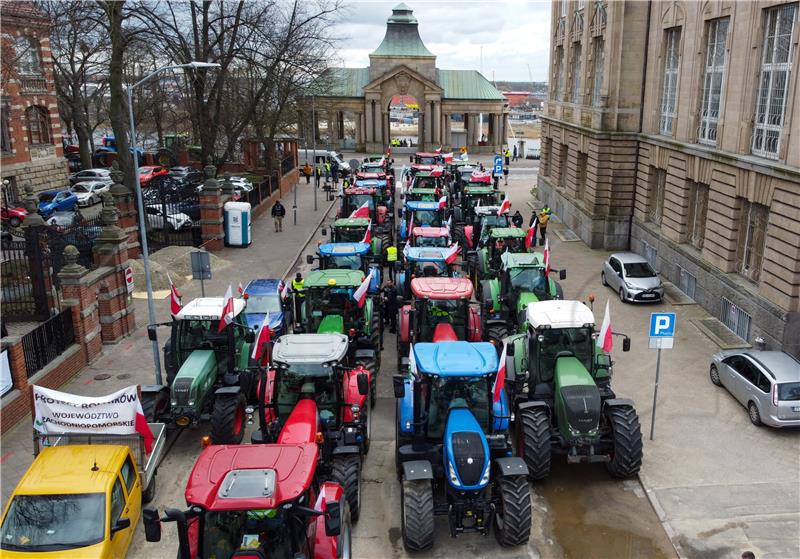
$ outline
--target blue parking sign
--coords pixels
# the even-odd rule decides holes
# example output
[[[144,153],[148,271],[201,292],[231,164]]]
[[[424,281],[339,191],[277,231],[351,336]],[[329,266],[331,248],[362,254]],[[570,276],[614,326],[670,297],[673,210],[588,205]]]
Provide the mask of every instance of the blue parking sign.
[[[669,338],[674,337],[676,317],[676,313],[651,313],[649,336],[652,338]]]

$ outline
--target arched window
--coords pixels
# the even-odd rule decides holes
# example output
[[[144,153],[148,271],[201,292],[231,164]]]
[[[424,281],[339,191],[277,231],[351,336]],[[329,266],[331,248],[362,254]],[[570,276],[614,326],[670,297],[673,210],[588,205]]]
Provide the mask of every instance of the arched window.
[[[25,113],[28,132],[29,143],[33,145],[48,144],[52,143],[51,136],[49,113],[44,107],[36,106],[32,106],[27,108]]]
[[[20,36],[15,40],[14,47],[16,54],[16,63],[19,73],[25,75],[35,74],[36,75],[41,74],[41,60],[38,40],[32,37],[26,36]]]

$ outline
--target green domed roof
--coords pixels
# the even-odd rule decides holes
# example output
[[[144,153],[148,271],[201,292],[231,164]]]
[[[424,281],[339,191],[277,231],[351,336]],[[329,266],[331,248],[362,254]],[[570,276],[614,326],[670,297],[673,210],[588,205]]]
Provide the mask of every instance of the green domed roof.
[[[407,56],[435,58],[434,54],[429,51],[420,38],[418,28],[418,22],[409,7],[402,3],[393,8],[392,14],[387,21],[387,29],[383,41],[375,51],[370,56]]]

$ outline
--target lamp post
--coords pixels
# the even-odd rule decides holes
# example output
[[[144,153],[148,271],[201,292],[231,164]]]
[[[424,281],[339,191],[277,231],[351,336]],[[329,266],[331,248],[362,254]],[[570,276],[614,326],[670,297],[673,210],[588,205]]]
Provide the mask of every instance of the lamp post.
[[[312,95],[312,144],[313,142],[312,148],[313,156],[315,161],[314,170],[315,179],[314,198],[314,211],[316,212],[318,208],[317,197],[317,191],[319,187],[319,177],[316,171],[316,162],[317,158],[316,149],[316,136],[317,128],[315,106],[315,95]]]
[[[133,166],[140,233],[143,264],[146,283],[149,327],[156,324],[156,316],[154,307],[148,245],[146,230],[144,207],[139,172],[138,158],[135,123],[133,108],[133,90],[162,72],[173,69],[181,69],[190,68],[194,69],[213,68],[218,68],[221,64],[204,62],[191,62],[186,64],[165,66],[157,69],[137,82],[126,88],[127,92],[128,108],[130,125],[131,148],[133,155]],[[161,369],[158,342],[154,335],[152,346],[156,385],[162,385]]]

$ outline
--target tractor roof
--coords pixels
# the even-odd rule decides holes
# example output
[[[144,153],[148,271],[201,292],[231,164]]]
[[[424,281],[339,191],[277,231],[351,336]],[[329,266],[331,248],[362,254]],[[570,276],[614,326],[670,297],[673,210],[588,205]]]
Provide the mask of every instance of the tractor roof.
[[[425,277],[415,278],[411,281],[411,288],[412,292],[416,297],[437,300],[453,300],[468,299],[472,297],[473,291],[472,282],[467,278]]]
[[[471,162],[467,160],[457,159],[453,159],[446,164],[453,167],[473,166],[472,162]]]
[[[413,345],[414,358],[418,372],[445,377],[481,376],[497,373],[498,359],[496,348],[492,344],[485,342],[472,343],[463,341],[451,341],[449,342],[425,343],[417,343]]]
[[[378,188],[383,188],[387,186],[387,181],[385,178],[379,179],[364,179],[358,178],[355,186],[359,188],[369,188],[373,189]]]
[[[351,218],[341,218],[334,221],[334,227],[367,227],[370,223],[370,218]]]
[[[447,227],[436,227],[422,226],[418,226],[413,228],[412,235],[416,237],[432,238],[436,238],[447,237],[451,234]]]
[[[366,163],[374,162],[378,162],[382,160],[385,156],[386,155],[378,153],[374,153],[372,154],[368,154],[364,156],[363,161]]]
[[[359,270],[335,269],[328,269],[326,270],[318,270],[310,272],[305,280],[304,285],[307,288],[347,287],[356,287],[360,286],[364,278],[364,273]]]
[[[500,206],[476,206],[474,209],[475,214],[479,216],[496,216],[499,210]]]
[[[237,510],[270,509],[298,498],[310,485],[315,471],[319,451],[315,442],[302,444],[212,445],[203,450],[192,469],[185,493],[186,502],[191,505],[197,505],[209,510]]]
[[[413,163],[411,166],[412,171],[416,172],[423,171],[428,171],[432,170],[437,166],[432,164],[427,164]]]
[[[412,194],[427,195],[438,195],[438,189],[434,187],[426,187],[412,186],[410,193]]]
[[[434,178],[442,176],[444,172],[443,168],[435,165],[432,169],[428,170],[422,170],[418,171],[415,177],[426,178],[434,177]]]
[[[490,232],[490,237],[493,239],[522,238],[524,238],[527,236],[527,232],[521,228],[509,227],[494,227]]]
[[[225,299],[222,297],[208,297],[194,299],[182,308],[176,317],[180,320],[187,320],[191,319],[202,320],[214,320],[220,318],[225,304]],[[239,314],[245,309],[245,300],[241,298],[233,298],[234,310],[234,317]]]
[[[431,152],[416,152],[414,157],[425,158],[434,158],[441,157],[441,153]]]
[[[445,253],[449,251],[449,248],[433,247],[407,247],[404,251],[404,255],[407,260],[412,261],[444,262],[446,258]]]
[[[339,333],[329,333],[319,334],[307,333],[305,334],[290,334],[281,336],[275,344],[273,351],[273,359],[277,362],[289,364],[298,363],[316,363],[339,362],[346,356],[348,348],[348,337]]]
[[[470,182],[464,186],[464,193],[468,195],[481,195],[492,194],[496,192],[491,185],[485,185],[484,183]]]
[[[415,211],[439,211],[439,205],[437,201],[407,201],[405,205],[408,210]]]
[[[594,316],[591,310],[585,305],[578,301],[553,300],[529,303],[526,312],[526,321],[535,328],[545,327],[558,328],[569,328],[582,327],[588,325],[594,325]]]
[[[501,261],[503,264],[505,270],[513,268],[518,268],[543,267],[543,256],[538,253],[505,253],[501,255]]]
[[[359,185],[350,187],[344,190],[345,195],[370,195],[376,193],[376,188],[372,187],[367,187]]]
[[[360,256],[366,254],[370,248],[370,244],[367,243],[342,242],[338,243],[326,243],[319,246],[319,253],[326,256]]]
[[[386,179],[386,174],[382,172],[365,171],[361,171],[356,174],[356,179],[361,179],[365,180],[374,179]]]

